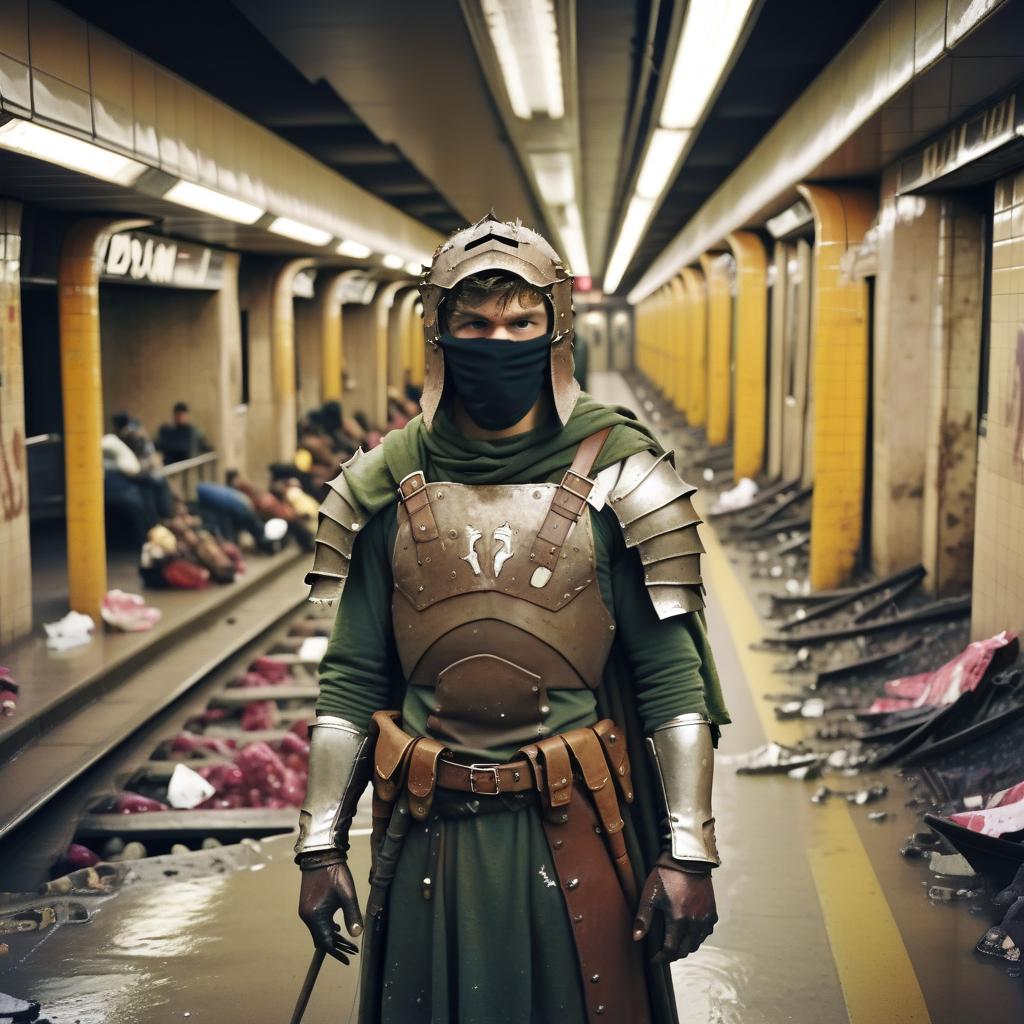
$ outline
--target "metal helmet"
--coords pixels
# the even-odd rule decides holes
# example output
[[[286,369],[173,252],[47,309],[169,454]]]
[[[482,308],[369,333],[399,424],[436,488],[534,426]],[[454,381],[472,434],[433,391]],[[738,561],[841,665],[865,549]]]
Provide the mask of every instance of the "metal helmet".
[[[552,307],[551,382],[556,413],[563,424],[567,422],[581,390],[573,374],[573,337],[572,276],[550,244],[539,234],[515,222],[500,221],[493,211],[473,225],[455,233],[436,250],[432,263],[420,279],[426,351],[424,384],[421,401],[424,424],[429,428],[442,397],[445,376],[443,351],[439,343],[441,337],[439,306],[452,288],[467,277],[485,271],[507,271],[520,277],[543,293]]]

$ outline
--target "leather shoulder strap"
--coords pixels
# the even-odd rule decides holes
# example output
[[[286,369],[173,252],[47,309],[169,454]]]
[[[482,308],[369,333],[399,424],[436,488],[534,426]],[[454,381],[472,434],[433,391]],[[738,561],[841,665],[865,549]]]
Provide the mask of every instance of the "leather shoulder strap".
[[[611,431],[613,427],[608,427],[587,437],[580,443],[573,461],[570,467],[570,471],[582,477],[589,477],[592,470],[597,461]]]

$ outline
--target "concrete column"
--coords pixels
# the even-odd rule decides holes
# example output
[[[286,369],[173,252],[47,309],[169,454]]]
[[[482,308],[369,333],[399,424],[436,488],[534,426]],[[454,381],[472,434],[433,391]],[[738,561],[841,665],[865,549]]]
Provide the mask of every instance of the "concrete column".
[[[759,476],[764,466],[765,446],[765,414],[767,394],[767,286],[765,249],[758,236],[750,232],[741,231],[730,234],[727,239],[736,262],[734,405],[734,479]]]
[[[411,384],[418,388],[422,388],[424,382],[426,345],[425,344],[422,320],[422,301],[419,300],[413,304],[409,314],[408,328],[409,378]]]
[[[685,415],[686,409],[686,377],[688,370],[687,334],[686,311],[686,291],[681,279],[678,275],[668,283],[666,304],[669,329],[669,357],[667,371],[672,400],[675,409]]]
[[[257,480],[265,479],[267,463],[291,458],[295,450],[296,408],[294,353],[294,318],[292,289],[295,274],[313,262],[308,259],[262,260],[248,258],[243,262],[240,290],[242,308],[247,312],[248,332],[249,390],[246,437],[246,474]]]
[[[982,331],[984,222],[979,212],[950,197],[939,202],[938,270],[934,318],[930,338],[927,438],[924,481],[922,560],[927,571],[925,586],[938,595],[965,593],[970,588],[974,542],[978,441],[978,382]],[[1002,263],[1007,245],[999,248]]]
[[[349,304],[343,305],[343,324],[346,366],[349,376],[350,390],[346,393],[345,406],[348,413],[363,412],[374,426],[382,427],[386,420],[387,357],[388,353],[388,323],[392,297],[386,296],[386,290],[381,290],[368,305]]]
[[[58,289],[64,434],[69,603],[72,610],[90,615],[99,623],[102,600],[107,590],[104,493],[102,453],[103,418],[99,302],[99,281],[101,258],[110,234],[144,226],[150,221],[91,218],[74,223],[63,240],[58,267]]]
[[[883,197],[878,224],[874,307],[871,550],[872,567],[883,576],[917,563],[921,557],[925,466],[927,446],[939,441],[929,434],[927,415],[930,385],[928,368],[939,277],[939,200],[910,196],[898,198],[889,175],[883,181]]]
[[[869,332],[867,320],[867,291],[864,281],[846,281],[839,264],[848,247],[860,244],[874,216],[876,205],[873,195],[860,189],[829,189],[821,186],[801,185],[798,190],[811,207],[815,217],[814,290],[812,309],[814,414],[814,485],[810,547],[810,578],[813,589],[834,588],[846,581],[854,569],[861,542],[867,423],[867,382]]]
[[[3,578],[0,582],[0,647],[32,630],[32,591],[29,522],[29,501],[25,441],[25,416],[20,288],[21,204],[12,200],[0,200],[0,367],[0,562],[3,566]]]
[[[730,440],[731,428],[732,301],[731,288],[732,256],[707,254],[700,257],[707,284],[708,303],[707,388],[707,443],[713,446],[726,444]]]
[[[703,427],[707,421],[707,305],[705,277],[701,272],[693,268],[684,268],[681,275],[687,294],[686,304],[688,321],[687,333],[690,362],[688,379],[687,408],[687,418],[690,426]]]

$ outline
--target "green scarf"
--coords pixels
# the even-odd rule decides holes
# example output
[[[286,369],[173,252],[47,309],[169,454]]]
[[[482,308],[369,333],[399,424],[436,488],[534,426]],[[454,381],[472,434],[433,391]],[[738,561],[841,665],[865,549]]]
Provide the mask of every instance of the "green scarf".
[[[580,441],[607,427],[613,427],[595,466],[597,472],[640,451],[662,452],[658,439],[627,409],[606,405],[582,393],[564,427],[555,419],[526,433],[494,441],[469,439],[460,433],[442,407],[437,413],[429,431],[418,415],[403,428],[386,434],[383,444],[369,453],[344,473],[356,499],[371,514],[397,500],[398,483],[409,474],[421,469],[429,482],[442,480],[475,485],[529,483],[559,480],[572,461]]]

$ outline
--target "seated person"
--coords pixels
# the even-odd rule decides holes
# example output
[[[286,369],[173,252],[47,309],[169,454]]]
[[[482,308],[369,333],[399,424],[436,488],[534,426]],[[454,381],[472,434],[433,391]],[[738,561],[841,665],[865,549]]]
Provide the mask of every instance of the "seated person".
[[[172,412],[172,423],[160,425],[155,445],[161,453],[165,464],[170,464],[186,460],[211,451],[212,447],[197,426],[191,422],[189,406],[184,402],[179,400],[174,406]]]
[[[141,546],[149,530],[158,523],[161,517],[157,506],[155,490],[144,482],[141,464],[137,456],[126,443],[113,433],[102,436],[101,444],[104,472],[104,499],[107,507],[120,513],[128,522],[134,542]]]
[[[140,471],[135,478],[140,486],[146,486],[152,490],[159,517],[165,520],[173,515],[175,496],[162,472],[163,463],[160,455],[148,434],[138,421],[125,411],[113,414],[112,421],[116,436],[135,454],[140,465]]]

